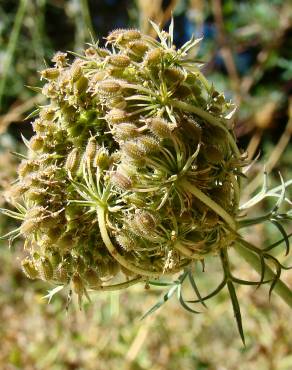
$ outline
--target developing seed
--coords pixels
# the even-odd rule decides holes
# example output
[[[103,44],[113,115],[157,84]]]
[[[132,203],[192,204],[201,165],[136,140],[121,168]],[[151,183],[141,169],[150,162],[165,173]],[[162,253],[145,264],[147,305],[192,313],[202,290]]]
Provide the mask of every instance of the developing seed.
[[[147,211],[138,210],[140,211],[136,211],[134,218],[135,222],[140,229],[145,232],[153,231],[156,228],[158,221],[154,216],[154,215]]]
[[[46,84],[45,84],[42,89],[42,94],[47,97],[52,99],[57,97],[58,93],[57,85],[51,82]]]
[[[122,190],[127,190],[131,188],[132,184],[131,179],[121,173],[117,172],[115,172],[111,174],[111,181],[113,185],[121,189]]]
[[[25,275],[30,279],[36,279],[38,276],[38,271],[36,267],[34,262],[30,259],[28,257],[23,260],[22,259],[21,266],[22,264],[22,269]]]
[[[26,213],[26,218],[29,219],[36,219],[36,220],[40,219],[46,215],[47,213],[46,209],[42,206],[35,206],[35,207],[28,209],[28,211]]]
[[[38,222],[37,224],[36,220],[27,219],[26,221],[25,219],[21,225],[20,229],[20,233],[25,236],[28,236],[34,232],[38,229]]]
[[[87,48],[84,52],[85,56],[89,58],[92,58],[96,56],[97,54],[97,52],[95,48],[91,47]]]
[[[106,116],[106,119],[109,123],[114,124],[123,122],[127,121],[128,117],[128,113],[124,110],[116,108],[114,108],[110,110]]]
[[[58,267],[55,272],[56,278],[60,283],[67,283],[69,279],[68,268],[68,264],[66,262],[62,262]]]
[[[65,169],[70,172],[73,173],[78,169],[79,163],[79,158],[80,156],[78,148],[74,148],[69,154],[66,161],[65,165]]]
[[[139,135],[136,125],[129,123],[121,123],[121,124],[114,126],[113,133],[113,134],[117,141],[123,141],[135,138],[136,137]]]
[[[183,81],[185,77],[185,75],[181,69],[177,68],[166,68],[164,71],[164,75],[166,79],[169,83],[177,83]]]
[[[128,49],[130,53],[130,54],[134,54],[135,56],[139,57],[139,58],[144,56],[144,54],[148,51],[149,47],[148,46],[145,42],[141,41],[133,41],[135,42],[130,42],[128,45]]]
[[[107,42],[112,43],[110,42],[115,42],[118,38],[120,36],[127,30],[123,29],[117,29],[112,31],[111,31],[106,38]]]
[[[107,277],[111,274],[109,274],[108,263],[104,262],[106,261],[100,260],[97,265],[97,270],[99,277],[100,278],[102,279]]]
[[[123,43],[135,40],[141,38],[141,34],[139,30],[133,29],[118,29],[109,33],[109,34],[106,39],[107,39],[107,42],[111,43],[115,43],[115,42],[123,44],[121,43]]]
[[[121,85],[117,81],[113,80],[102,80],[98,85],[98,90],[109,95],[112,94],[118,93],[121,89]]]
[[[41,119],[50,121],[54,119],[55,115],[55,109],[51,108],[44,108],[40,110],[40,117]]]
[[[74,273],[73,277],[72,275],[72,280],[73,290],[77,295],[81,295],[82,296],[84,292],[84,285],[82,280],[79,274],[78,273]]]
[[[207,146],[204,152],[205,157],[208,162],[214,164],[216,164],[222,162],[224,158],[222,152],[217,148],[214,146],[211,145]]]
[[[88,140],[85,151],[85,156],[86,160],[90,162],[91,163],[94,158],[96,152],[97,146],[97,145],[95,137],[92,137]]]
[[[81,76],[76,82],[75,85],[75,89],[76,87],[77,92],[81,94],[81,93],[85,92],[88,86],[88,80],[85,76]]]
[[[110,161],[110,157],[107,150],[104,148],[102,147],[97,150],[97,151],[93,161],[93,166],[100,169],[101,170],[105,170],[108,168]]]
[[[113,164],[117,164],[121,159],[121,155],[120,151],[117,151],[113,152],[110,156],[110,163]]]
[[[9,198],[16,199],[25,193],[28,189],[28,187],[24,184],[26,183],[21,182],[16,184],[15,184],[10,187],[5,193],[5,195]]]
[[[44,140],[41,136],[37,135],[35,135],[30,139],[29,144],[30,148],[34,151],[39,151],[43,149],[44,145]]]
[[[77,256],[77,257],[74,262],[75,267],[79,274],[82,274],[84,272],[85,268],[85,263],[82,257],[81,256]]]
[[[56,242],[57,240],[61,235],[63,231],[61,226],[60,225],[49,229],[46,233],[49,238],[50,238],[52,242]]]
[[[75,243],[72,235],[70,234],[64,234],[57,242],[57,246],[62,250],[71,250]]]
[[[110,53],[108,49],[104,48],[97,48],[96,51],[99,56],[99,57],[104,58],[110,55]]]
[[[130,194],[124,197],[125,201],[126,201],[131,205],[135,205],[137,207],[141,208],[145,207],[146,203],[145,204],[145,199],[141,196],[140,196],[136,193],[132,193],[134,194]]]
[[[21,162],[18,168],[18,172],[19,176],[23,178],[29,174],[33,173],[33,172],[36,168],[36,162],[32,160],[28,160],[27,162],[26,160]]]
[[[131,59],[126,55],[113,55],[109,57],[108,58],[108,63],[117,68],[124,68],[128,67],[131,61]]]
[[[126,156],[138,161],[144,158],[145,157],[145,153],[144,149],[139,146],[137,142],[133,141],[129,141],[124,144],[123,143],[122,150],[124,154],[125,152]]]
[[[112,96],[107,103],[110,108],[116,108],[124,110],[127,106],[127,103],[124,97],[122,96]]]
[[[47,281],[52,279],[53,278],[53,274],[54,272],[53,267],[51,263],[47,257],[42,257],[40,263],[39,268],[39,272],[40,276],[42,279]]]
[[[218,225],[219,220],[219,216],[214,212],[210,211],[209,210],[205,218],[204,219],[204,224],[209,227],[216,227],[214,226]]]
[[[131,41],[136,40],[141,38],[141,34],[139,30],[135,29],[126,29],[122,35],[122,39],[126,41]]]
[[[134,237],[134,235],[128,232],[124,231],[125,232],[120,232],[116,237],[116,239],[118,243],[123,249],[127,251],[131,251],[134,250],[137,243]]]
[[[80,60],[78,60],[72,65],[71,70],[71,77],[73,82],[75,82],[79,80],[81,78],[82,74],[82,69],[80,65]]]
[[[83,275],[84,279],[89,286],[93,288],[96,287],[100,287],[102,282],[101,281],[99,278],[98,273],[92,268],[88,268],[84,273]]]
[[[158,141],[153,137],[149,135],[143,135],[137,139],[138,144],[144,149],[147,154],[157,153],[160,149],[160,146]]]
[[[32,123],[33,129],[34,131],[38,133],[42,133],[46,131],[46,122],[41,119],[37,119]]]
[[[181,85],[176,88],[175,93],[176,98],[183,99],[187,97],[192,94],[192,93],[191,89],[187,86],[183,85]]]
[[[159,118],[151,118],[146,121],[146,122],[151,132],[156,136],[161,139],[168,138],[172,136],[172,130],[174,127],[174,125],[169,123],[163,119]]]
[[[53,80],[57,78],[60,74],[60,72],[58,68],[48,68],[40,72],[41,73],[41,77],[46,79],[49,80]]]
[[[161,62],[163,54],[163,50],[158,48],[148,51],[145,55],[145,57],[143,62],[145,66],[149,66],[150,67],[155,66]]]
[[[28,189],[28,190],[25,194],[25,198],[29,200],[37,202],[41,202],[43,200],[47,193],[47,190],[45,189],[34,187],[32,187]]]
[[[67,63],[67,53],[59,52],[57,52],[52,59],[52,63],[53,61],[57,67],[64,67]]]
[[[50,255],[49,260],[54,270],[58,267],[57,266],[61,263],[61,256],[59,252],[54,250],[52,251],[51,251]]]

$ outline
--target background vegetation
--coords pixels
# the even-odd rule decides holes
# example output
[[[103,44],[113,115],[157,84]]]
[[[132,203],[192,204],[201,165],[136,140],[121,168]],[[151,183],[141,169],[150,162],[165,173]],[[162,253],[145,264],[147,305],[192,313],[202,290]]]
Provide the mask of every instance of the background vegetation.
[[[18,161],[9,152],[22,149],[21,134],[29,137],[32,133],[29,122],[25,117],[42,99],[33,91],[23,86],[40,86],[37,70],[41,70],[57,50],[80,50],[92,35],[100,39],[114,28],[139,27],[145,32],[152,33],[148,18],[167,27],[172,11],[175,19],[175,39],[178,47],[194,34],[198,37],[204,36],[199,54],[206,62],[204,71],[217,87],[236,102],[238,107],[236,132],[241,146],[248,149],[249,157],[253,158],[259,153],[259,161],[253,168],[243,194],[245,199],[261,186],[264,163],[273,183],[278,180],[278,170],[287,179],[291,178],[292,170],[291,164],[292,102],[291,98],[292,76],[291,52],[292,48],[292,8],[288,1],[274,0],[243,1],[159,0],[1,0],[0,5],[0,191],[12,182]],[[160,295],[159,290],[144,291],[142,286],[129,289],[123,293],[100,293],[92,296],[92,304],[86,304],[81,312],[74,300],[66,314],[66,296],[56,296],[49,306],[43,297],[49,287],[41,282],[28,281],[20,270],[19,261],[22,251],[21,240],[10,251],[6,242],[0,242],[0,369],[11,369],[82,369],[86,370],[121,369],[161,369],[231,370],[260,369],[287,370],[292,368],[292,335],[289,326],[291,311],[274,294],[269,304],[266,288],[239,288],[239,297],[242,307],[247,346],[243,348],[235,326],[229,300],[224,292],[212,300],[206,313],[194,316],[184,311],[173,301],[144,321],[138,320]],[[247,237],[258,245],[275,240],[275,229],[260,225],[253,229]],[[201,280],[203,287],[213,286],[219,278],[216,264],[211,260]],[[8,220],[0,217],[0,234],[11,227]],[[252,274],[246,265],[240,264],[237,270],[246,276]],[[286,274],[283,279],[292,287],[292,275]],[[263,213],[269,204],[265,203],[258,211]],[[2,196],[0,206],[5,203]]]

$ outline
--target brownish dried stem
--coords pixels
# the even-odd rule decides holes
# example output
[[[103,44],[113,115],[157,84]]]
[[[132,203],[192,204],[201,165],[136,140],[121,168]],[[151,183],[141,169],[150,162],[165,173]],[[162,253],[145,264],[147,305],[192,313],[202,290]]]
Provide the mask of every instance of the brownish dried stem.
[[[280,158],[290,141],[292,133],[292,99],[290,99],[289,104],[288,112],[289,118],[288,122],[284,131],[266,163],[265,168],[267,173],[271,172],[278,162]],[[245,189],[244,196],[247,197],[255,191],[260,184],[262,180],[262,173],[259,173],[247,186]]]
[[[168,6],[164,11],[162,8],[162,0],[153,1],[145,0],[139,0],[138,3],[139,8],[139,12],[141,17],[140,23],[142,31],[150,36],[155,37],[156,35],[154,30],[149,23],[149,19],[160,25],[161,29],[168,22],[175,8],[179,1],[177,0],[171,0]]]
[[[231,86],[233,90],[236,94],[236,103],[240,102],[239,101],[240,89],[239,91],[240,84],[240,80],[235,63],[232,49],[227,39],[224,28],[224,21],[223,17],[222,10],[221,0],[212,0],[212,7],[216,25],[218,32],[217,36],[218,42],[220,46],[220,51],[230,79]]]
[[[8,112],[0,117],[0,134],[4,133],[9,125],[13,122],[20,121],[24,119],[23,115],[27,112],[32,109],[34,105],[40,103],[44,100],[42,96],[37,95],[37,96],[31,98],[22,103],[18,104],[14,107],[12,106]]]
[[[273,53],[274,49],[278,49],[282,43],[283,37],[286,31],[291,25],[291,21],[288,9],[286,9],[286,4],[284,4],[281,13],[281,17],[280,25],[278,29],[275,33],[274,37],[272,41],[268,43],[265,49],[261,50],[257,56],[257,61],[252,71],[242,79],[240,89],[241,93],[243,97],[249,92],[251,88],[261,77],[263,73],[263,68],[269,57]]]
[[[247,148],[248,158],[250,161],[254,157],[257,151],[260,144],[263,133],[263,130],[259,128],[257,128],[250,140]]]

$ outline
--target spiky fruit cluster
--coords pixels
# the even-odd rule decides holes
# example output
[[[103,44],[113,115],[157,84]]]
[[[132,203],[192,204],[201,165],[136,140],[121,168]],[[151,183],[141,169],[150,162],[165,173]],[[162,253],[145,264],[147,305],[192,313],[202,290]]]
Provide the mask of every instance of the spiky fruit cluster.
[[[46,82],[41,90],[49,104],[40,108],[32,124],[35,134],[27,143],[28,149],[27,158],[20,163],[18,181],[10,193],[19,211],[18,218],[23,221],[18,231],[25,239],[25,247],[29,254],[22,262],[24,272],[32,279],[39,278],[61,284],[72,282],[75,292],[81,297],[88,288],[106,289],[114,277],[121,273],[135,281],[175,274],[194,260],[203,260],[207,254],[215,254],[232,243],[238,209],[240,168],[245,163],[236,145],[230,115],[233,107],[202,75],[199,64],[188,53],[196,47],[198,40],[193,39],[177,50],[173,44],[171,34],[157,30],[160,42],[137,31],[120,29],[108,34],[106,49],[93,44],[72,62],[65,53],[57,53],[52,60],[55,65],[40,72]],[[115,286],[126,286],[130,282],[125,281]]]

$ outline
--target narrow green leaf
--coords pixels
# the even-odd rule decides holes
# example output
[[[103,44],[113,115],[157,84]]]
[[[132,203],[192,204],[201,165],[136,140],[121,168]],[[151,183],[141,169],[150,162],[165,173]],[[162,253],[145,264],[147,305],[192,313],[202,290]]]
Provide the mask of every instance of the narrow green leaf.
[[[284,228],[277,220],[273,219],[269,220],[276,226],[282,235],[286,246],[286,251],[285,255],[287,256],[289,254],[290,248],[289,238]]]
[[[178,289],[178,285],[177,284],[170,288],[170,289],[157,303],[153,306],[142,316],[141,320],[145,319],[148,316],[153,313],[157,310],[164,304],[169,300],[176,291]]]
[[[266,252],[271,250],[275,248],[279,245],[284,241],[285,241],[285,238],[283,238],[281,239],[267,247],[262,250]],[[292,235],[292,233],[288,234],[287,235],[288,240]]]
[[[280,172],[279,173],[279,174],[281,182],[281,192],[279,197],[273,209],[272,208],[272,213],[276,213],[278,209],[279,209],[285,198],[285,192],[286,188],[285,187],[285,183],[282,176]]]
[[[12,236],[14,236],[14,238],[18,236],[15,235],[19,235],[20,228],[16,228],[18,229],[15,229],[2,236],[0,236],[0,240],[4,240],[10,238]]]
[[[55,294],[56,294],[64,288],[64,285],[60,285],[62,286],[58,286],[51,290],[48,290],[48,294],[42,297],[43,299],[48,298],[48,305]]]
[[[232,303],[233,309],[237,324],[238,330],[242,340],[243,344],[245,345],[244,331],[243,330],[241,314],[239,303],[237,298],[236,291],[233,284],[231,280],[227,280],[227,285],[229,293]]]
[[[235,283],[242,285],[257,285],[258,287],[263,284],[269,283],[273,280],[269,279],[271,280],[264,280],[259,282],[255,281],[250,281],[237,278],[233,276],[232,277],[232,281]]]
[[[273,256],[267,253],[264,253],[264,257],[267,259],[271,259],[274,263],[276,265],[278,265],[282,268],[280,269],[288,270],[292,269],[292,266],[285,266],[279,262],[279,260]]]
[[[30,146],[29,141],[25,138],[23,134],[21,134],[22,139],[27,148],[30,150]]]
[[[172,286],[173,284],[173,282],[169,282],[157,281],[149,281],[148,283],[151,285],[164,287],[167,286]]]
[[[266,266],[264,258],[262,254],[259,255],[261,266],[261,270],[260,281],[258,285],[258,289],[260,285],[263,284],[265,274]]]
[[[24,120],[27,120],[32,118],[36,116],[37,116],[40,111],[40,108],[36,108],[35,110],[31,112],[31,113],[24,118]]]
[[[224,277],[224,280],[218,285],[216,289],[209,294],[204,297],[201,297],[201,300],[204,301],[209,299],[216,295],[225,287],[226,283],[226,279]],[[196,300],[189,300],[186,302],[191,303],[199,303],[200,301],[200,299]]]
[[[191,308],[186,304],[182,295],[182,285],[178,285],[178,288],[177,293],[179,301],[183,308],[192,313],[197,314],[199,314],[202,313]]]
[[[158,25],[154,23],[154,22],[150,20],[150,23],[154,29],[158,36],[160,40],[162,45],[166,48],[168,47],[166,43],[165,38],[161,32],[161,31],[158,26]]]
[[[43,93],[42,92],[42,88],[33,86],[26,85],[24,86],[31,90],[39,94]],[[27,119],[31,117],[28,116],[28,117],[24,119]]]
[[[277,260],[276,259],[272,259],[273,263],[274,262],[276,269],[276,274],[274,276],[273,281],[270,287],[269,292],[269,300],[271,299],[271,295],[274,288],[276,284],[279,280],[281,275],[281,267]]]
[[[22,220],[24,219],[24,215],[21,213],[15,212],[8,209],[0,208],[0,213],[1,213],[7,216],[18,220]]]
[[[207,306],[202,298],[202,297],[196,284],[192,273],[193,272],[189,271],[188,276],[190,282],[192,287],[196,294],[200,302],[203,306],[207,308]]]
[[[10,154],[11,154],[18,158],[27,160],[28,158],[28,157],[20,153],[11,151]]]
[[[14,202],[14,204],[13,204],[16,209],[17,207],[17,210],[21,213],[25,215],[27,211],[27,209],[22,205],[18,202]]]

